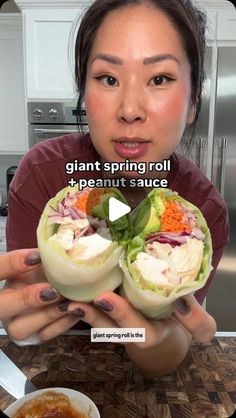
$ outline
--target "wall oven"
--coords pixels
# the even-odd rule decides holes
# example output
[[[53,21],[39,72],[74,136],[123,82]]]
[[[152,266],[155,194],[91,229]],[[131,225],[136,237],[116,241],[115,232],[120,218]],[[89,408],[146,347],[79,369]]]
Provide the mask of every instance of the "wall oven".
[[[77,119],[76,102],[28,102],[29,146],[30,147],[46,139],[52,138],[72,133],[79,133]],[[81,112],[83,129],[86,133],[88,131],[88,127],[86,119],[86,114],[83,108]]]

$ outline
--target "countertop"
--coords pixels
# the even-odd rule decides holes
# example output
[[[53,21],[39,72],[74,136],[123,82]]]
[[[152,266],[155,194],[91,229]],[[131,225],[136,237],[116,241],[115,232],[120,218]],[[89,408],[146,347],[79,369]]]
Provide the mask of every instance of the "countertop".
[[[32,381],[37,388],[54,387],[69,387],[80,391],[87,395],[96,403],[102,418],[207,418],[225,418],[231,416],[236,408],[236,338],[215,338],[208,344],[193,343],[187,356],[179,368],[174,372],[159,379],[145,378],[129,360],[123,347],[113,343],[90,343],[90,336],[61,336],[41,346],[18,347],[5,336],[1,336],[0,341],[0,347]],[[14,400],[5,390],[0,387],[0,405],[3,410]]]

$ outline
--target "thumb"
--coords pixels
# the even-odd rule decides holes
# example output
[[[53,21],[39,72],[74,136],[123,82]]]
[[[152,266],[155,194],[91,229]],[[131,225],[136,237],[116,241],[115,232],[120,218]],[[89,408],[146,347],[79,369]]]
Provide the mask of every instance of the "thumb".
[[[195,340],[202,343],[210,341],[214,337],[217,328],[216,323],[213,317],[207,313],[205,309],[201,306],[193,295],[188,295],[183,297],[176,300],[173,305],[174,313],[177,318],[181,323],[192,335]]]

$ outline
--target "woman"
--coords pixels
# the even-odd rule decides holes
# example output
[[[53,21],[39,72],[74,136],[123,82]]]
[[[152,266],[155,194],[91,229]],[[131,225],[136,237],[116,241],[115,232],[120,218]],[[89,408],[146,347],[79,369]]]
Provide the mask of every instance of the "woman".
[[[179,365],[188,351],[192,337],[200,341],[206,341],[212,338],[215,332],[215,323],[213,318],[205,312],[201,305],[228,240],[228,226],[226,206],[214,187],[195,165],[174,152],[179,143],[184,140],[193,128],[200,110],[203,75],[204,37],[204,17],[188,0],[155,0],[149,1],[127,0],[97,0],[88,10],[81,23],[76,42],[76,78],[79,92],[78,109],[84,98],[89,126],[89,135],[70,135],[43,142],[31,149],[22,161],[12,183],[9,198],[9,214],[7,228],[8,249],[35,247],[38,221],[46,203],[59,190],[66,186],[70,176],[65,174],[65,163],[76,158],[80,161],[112,161],[121,162],[127,159],[147,162],[171,159],[171,172],[159,174],[168,179],[169,187],[200,208],[207,221],[213,240],[213,270],[205,288],[195,294],[175,303],[175,317],[160,321],[147,321],[124,299],[113,293],[107,293],[99,297],[91,304],[63,301],[50,306],[57,313],[59,308],[64,311],[64,318],[52,321],[48,318],[46,308],[37,309],[31,314],[18,316],[8,320],[7,329],[12,338],[27,337],[36,332],[44,341],[66,331],[65,318],[75,309],[78,316],[94,327],[146,327],[146,342],[139,344],[127,344],[126,349],[129,356],[144,372],[157,376],[171,371]],[[131,206],[135,206],[151,190],[129,189],[122,190]],[[101,172],[84,173],[85,178],[100,178]],[[119,176],[134,177],[133,173],[120,172]],[[152,177],[153,173],[149,171],[145,177]]]

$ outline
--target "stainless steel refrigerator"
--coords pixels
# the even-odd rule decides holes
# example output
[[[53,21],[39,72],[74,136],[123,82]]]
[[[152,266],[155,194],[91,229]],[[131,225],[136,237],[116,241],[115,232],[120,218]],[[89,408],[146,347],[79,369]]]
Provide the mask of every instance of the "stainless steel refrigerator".
[[[218,267],[215,279],[213,280],[206,299],[206,309],[216,319],[218,331],[225,332],[236,332],[236,46],[222,46],[217,48],[208,47],[206,57],[206,78],[203,101],[203,105],[196,131],[195,142],[195,146],[192,153],[192,159],[215,185],[227,203],[230,223],[230,243],[226,248],[224,255]],[[214,76],[217,80],[214,84]],[[209,119],[213,122],[209,125]],[[211,67],[215,65],[216,63],[216,68]],[[213,53],[214,57],[212,62]]]
[[[219,265],[216,277],[209,291],[206,305],[207,311],[215,317],[218,327],[218,331],[236,331],[236,224],[236,47],[232,46],[218,47],[217,53],[218,57],[217,74],[217,89],[215,118],[214,129],[214,136],[212,168],[212,181],[217,187],[227,204],[229,213],[230,227],[230,243],[227,247],[224,255]]]

